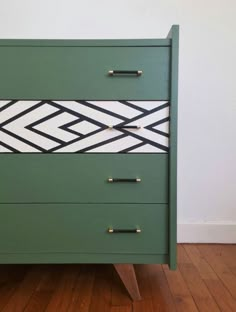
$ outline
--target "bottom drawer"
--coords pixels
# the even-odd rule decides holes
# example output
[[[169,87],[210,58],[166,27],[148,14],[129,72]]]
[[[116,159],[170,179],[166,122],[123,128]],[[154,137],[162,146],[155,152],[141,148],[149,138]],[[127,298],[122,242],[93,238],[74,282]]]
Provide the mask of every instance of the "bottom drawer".
[[[168,254],[168,212],[167,205],[159,204],[85,204],[0,204],[0,253],[43,253],[47,252],[74,253],[118,253],[133,254],[137,253],[148,254]],[[141,230],[141,232],[134,232],[135,229]],[[117,234],[115,230],[119,230]]]

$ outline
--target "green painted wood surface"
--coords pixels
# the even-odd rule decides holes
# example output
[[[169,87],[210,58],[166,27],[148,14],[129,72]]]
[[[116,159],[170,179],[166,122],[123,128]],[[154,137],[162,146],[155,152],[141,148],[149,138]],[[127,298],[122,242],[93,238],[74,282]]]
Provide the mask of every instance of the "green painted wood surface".
[[[168,158],[167,154],[0,154],[0,203],[31,203],[36,202],[47,203],[51,202],[84,203],[117,203],[166,203],[168,194],[167,186],[168,184]],[[108,177],[117,178],[141,178],[141,183],[107,183]]]
[[[168,210],[166,205],[150,204],[122,204],[98,204],[94,205],[88,204],[0,204],[0,237],[5,239],[0,239],[0,253],[67,253],[107,253],[111,254],[115,253],[134,254],[166,254],[168,251]],[[137,234],[109,234],[107,231],[109,227],[121,229],[132,229],[138,227],[143,231]]]
[[[170,92],[170,141],[169,164],[169,222],[170,226],[169,229],[169,265],[171,269],[176,269],[177,261],[177,129],[178,95],[178,62],[179,40],[179,25],[174,25],[171,29],[169,36],[172,40],[171,51],[171,69]]]
[[[112,263],[121,263],[128,264],[126,263],[137,264],[146,264],[150,263],[155,264],[164,264],[168,263],[168,254],[114,254],[106,253],[102,254],[88,253],[70,253],[65,253],[0,253],[0,263],[7,264],[43,263],[101,263],[105,264]]]
[[[65,46],[61,47],[39,46],[32,47],[18,46],[0,46],[0,99],[21,99],[74,100],[78,99],[97,100],[169,100],[169,71],[170,47],[69,47]],[[112,77],[108,75],[108,70],[143,70],[142,76],[132,76]]]
[[[0,46],[44,46],[63,47],[61,46],[73,47],[80,46],[84,47],[93,46],[91,47],[102,46],[112,47],[116,46],[120,47],[125,46],[136,46],[134,47],[146,46],[144,47],[151,46],[157,47],[164,46],[171,46],[171,40],[167,38],[165,39],[79,39],[81,40],[73,39],[16,39],[0,39]]]

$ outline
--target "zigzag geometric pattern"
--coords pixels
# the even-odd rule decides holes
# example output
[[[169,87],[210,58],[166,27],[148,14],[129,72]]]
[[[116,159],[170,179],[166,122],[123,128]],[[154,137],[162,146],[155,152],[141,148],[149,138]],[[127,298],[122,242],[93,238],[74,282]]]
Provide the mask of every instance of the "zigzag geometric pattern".
[[[169,142],[169,103],[165,101],[48,101],[17,101],[0,101],[0,153],[95,153],[164,153],[168,152]]]

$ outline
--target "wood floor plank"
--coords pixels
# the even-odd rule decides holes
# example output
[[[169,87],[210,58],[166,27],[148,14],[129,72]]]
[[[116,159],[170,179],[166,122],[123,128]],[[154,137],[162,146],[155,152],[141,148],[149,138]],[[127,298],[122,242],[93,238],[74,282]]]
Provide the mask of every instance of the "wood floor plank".
[[[210,280],[206,280],[205,282],[208,288],[218,305],[220,309],[220,311],[225,312],[232,312],[236,311],[236,302],[235,300],[227,290],[224,286],[221,281]]]
[[[111,308],[111,291],[112,281],[113,267],[110,265],[106,265],[100,264],[96,266],[95,278],[93,290],[91,303],[89,308],[89,312],[109,312]]]
[[[41,281],[33,294],[30,299],[24,310],[24,312],[40,312],[45,311],[45,310],[49,303],[59,283],[61,276],[61,272],[63,272],[63,265],[44,265]]]
[[[14,293],[24,278],[30,267],[29,265],[1,265],[0,268],[0,312],[3,309],[12,297]]]
[[[205,260],[203,256],[200,252],[197,247],[197,245],[189,244],[185,244],[183,245],[186,252],[190,258],[192,262],[197,268],[202,279],[206,280],[210,279],[211,280],[218,280],[218,278],[214,271],[207,261]]]
[[[195,266],[191,261],[184,249],[180,247],[182,255],[184,258],[185,263],[179,263],[178,266],[183,277],[189,289],[197,307],[199,310],[204,312],[213,311],[217,312],[221,310],[219,308],[201,277]],[[189,260],[186,259],[188,258]]]
[[[183,278],[179,269],[175,271],[170,271],[167,265],[163,265],[164,272],[166,276],[168,283],[169,287],[173,297],[176,310],[181,312],[184,311],[193,312],[198,311],[198,310],[193,299],[189,290]]]
[[[133,304],[133,312],[142,312],[146,311],[151,312],[155,312],[157,311],[153,310],[152,299],[146,299],[144,300],[134,301]]]
[[[192,263],[191,259],[189,257],[184,248],[184,245],[182,244],[178,244],[177,247],[177,261],[178,265],[181,264],[185,264]]]
[[[217,275],[234,298],[235,300],[236,298],[236,277],[231,271],[227,265],[224,262],[220,254],[216,252],[215,251],[213,247],[214,246],[205,245],[201,244],[203,245],[198,245],[198,248],[200,252],[204,257],[205,259],[211,266],[214,270]]]
[[[184,244],[184,248],[186,252],[197,269],[199,273],[219,307],[221,311],[236,311],[236,302],[228,290],[224,285],[212,268],[200,252],[196,245],[188,244]]]
[[[162,267],[161,265],[146,265],[146,271],[149,278],[149,281],[151,289],[151,294],[153,309],[156,312],[172,312],[176,311],[172,295],[170,291],[168,283]]]
[[[59,282],[57,287],[52,296],[50,301],[45,310],[45,312],[56,312],[54,311],[66,312],[69,306],[72,296],[76,280],[79,273],[79,265],[65,265],[63,269],[62,276]]]
[[[235,274],[236,276],[236,244],[213,244],[215,245],[211,245],[212,251],[213,249],[216,254],[216,255],[221,257],[223,262],[227,265],[231,272]]]
[[[90,265],[81,265],[81,266],[78,278],[75,284],[75,287],[72,296],[70,304],[68,308],[67,312],[88,312],[90,306],[93,290],[94,281],[95,277],[95,269],[96,265],[92,265],[88,264]]]
[[[41,265],[36,265],[38,266],[32,266],[31,268],[26,274],[24,278],[16,289],[12,296],[8,302],[2,310],[2,312],[16,312],[23,311],[39,283],[42,276],[42,271],[43,269]]]
[[[133,312],[132,306],[119,306],[121,307],[117,306],[113,306],[113,308],[112,306],[110,312]]]

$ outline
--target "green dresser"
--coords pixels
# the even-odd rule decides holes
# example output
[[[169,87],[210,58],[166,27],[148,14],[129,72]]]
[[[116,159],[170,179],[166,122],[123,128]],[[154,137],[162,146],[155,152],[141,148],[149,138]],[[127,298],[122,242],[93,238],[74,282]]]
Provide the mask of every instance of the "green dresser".
[[[0,249],[0,263],[167,263],[173,270],[176,266],[176,188],[177,134],[178,28],[175,24],[166,39],[112,40],[0,40]]]

